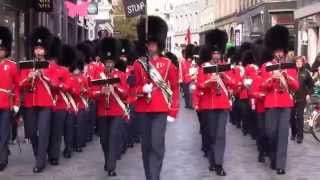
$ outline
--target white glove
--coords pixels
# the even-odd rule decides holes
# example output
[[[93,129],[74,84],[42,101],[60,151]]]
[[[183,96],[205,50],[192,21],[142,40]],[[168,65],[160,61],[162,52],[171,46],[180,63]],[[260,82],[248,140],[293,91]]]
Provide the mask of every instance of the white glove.
[[[191,89],[189,89],[192,93],[195,89],[196,91],[196,85],[193,83],[192,83],[189,88]]]
[[[13,106],[13,110],[16,115],[19,111],[20,107],[16,106]]]
[[[143,92],[146,94],[148,94],[152,92],[153,84],[151,83],[147,83],[149,84],[145,84],[143,87]]]
[[[170,122],[174,122],[175,120],[175,118],[171,116],[167,116],[167,121]]]
[[[253,80],[251,79],[244,79],[244,86],[248,88],[252,85]]]

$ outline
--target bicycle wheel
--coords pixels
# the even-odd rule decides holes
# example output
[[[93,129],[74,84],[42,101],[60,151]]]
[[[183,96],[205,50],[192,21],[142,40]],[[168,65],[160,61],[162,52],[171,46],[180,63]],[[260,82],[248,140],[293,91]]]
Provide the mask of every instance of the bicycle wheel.
[[[317,114],[317,111],[315,111],[314,106],[313,104],[307,104],[307,105],[304,112],[304,125],[303,129],[304,133],[311,133],[312,129],[312,125],[309,124],[312,123],[313,120],[315,115]]]
[[[320,142],[320,113],[319,111],[315,117],[314,115],[313,123],[311,131],[311,133],[315,139],[319,142]]]

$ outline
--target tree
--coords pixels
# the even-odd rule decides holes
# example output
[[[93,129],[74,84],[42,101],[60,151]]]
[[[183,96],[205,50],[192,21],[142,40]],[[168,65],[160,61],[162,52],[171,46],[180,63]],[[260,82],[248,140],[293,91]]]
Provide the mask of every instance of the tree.
[[[120,33],[119,34],[119,38],[123,38],[133,40],[137,39],[136,26],[136,25],[138,21],[138,17],[130,18],[126,18],[123,4],[121,0],[119,0],[118,3],[119,4],[115,6],[114,11],[114,32]]]

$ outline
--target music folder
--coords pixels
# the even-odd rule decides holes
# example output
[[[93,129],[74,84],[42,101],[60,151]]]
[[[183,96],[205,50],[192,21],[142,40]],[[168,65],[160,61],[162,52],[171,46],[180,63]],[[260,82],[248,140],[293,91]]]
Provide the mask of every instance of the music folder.
[[[29,60],[25,61],[20,61],[19,64],[19,68],[22,69],[44,69],[49,67],[49,62],[45,61],[40,61]]]
[[[108,79],[101,79],[93,80],[90,82],[94,85],[105,85],[110,84],[108,85],[116,84],[120,83],[120,78],[110,78]]]
[[[218,73],[227,71],[231,70],[231,64],[222,64],[220,65],[215,65],[205,66],[204,69],[204,73],[208,74],[209,73]]]
[[[292,69],[296,68],[296,64],[294,63],[288,62],[290,63],[280,63],[267,66],[266,65],[266,69],[269,73],[269,71],[279,70],[288,69]]]

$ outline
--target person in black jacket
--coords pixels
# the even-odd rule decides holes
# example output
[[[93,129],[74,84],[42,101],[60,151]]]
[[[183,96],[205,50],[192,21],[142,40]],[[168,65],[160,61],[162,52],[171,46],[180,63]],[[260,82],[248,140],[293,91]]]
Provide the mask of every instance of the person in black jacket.
[[[301,56],[296,58],[296,64],[298,72],[298,77],[300,86],[299,88],[294,95],[295,102],[294,107],[292,110],[291,117],[291,127],[292,133],[291,140],[296,140],[299,145],[303,142],[303,138],[304,114],[304,109],[306,105],[307,101],[307,99],[310,99],[310,96],[313,92],[313,84],[314,86],[313,80],[310,73],[307,69],[305,65],[305,58]]]

